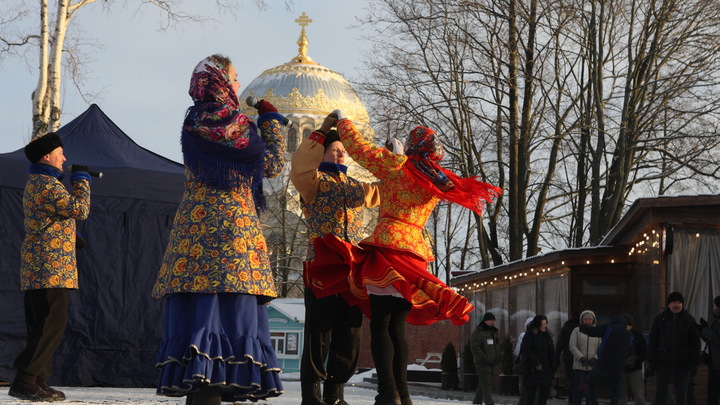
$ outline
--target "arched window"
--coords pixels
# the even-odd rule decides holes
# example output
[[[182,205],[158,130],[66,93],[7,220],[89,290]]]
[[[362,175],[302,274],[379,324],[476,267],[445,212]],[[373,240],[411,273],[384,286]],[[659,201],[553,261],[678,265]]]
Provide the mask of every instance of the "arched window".
[[[292,153],[296,151],[297,147],[297,129],[295,128],[289,128],[287,132],[287,152]]]

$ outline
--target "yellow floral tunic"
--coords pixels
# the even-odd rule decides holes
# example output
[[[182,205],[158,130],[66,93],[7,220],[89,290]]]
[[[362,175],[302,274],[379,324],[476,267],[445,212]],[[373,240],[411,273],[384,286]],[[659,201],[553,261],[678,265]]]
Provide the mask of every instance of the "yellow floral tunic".
[[[406,175],[403,167],[407,162],[407,156],[394,154],[388,150],[377,146],[365,140],[350,120],[345,119],[338,122],[337,129],[347,151],[352,158],[381,181],[379,185],[381,197],[379,220],[371,236],[365,239],[360,243],[393,248],[417,254],[426,261],[434,261],[434,255],[423,237],[422,231],[426,222],[439,200],[425,191]]]
[[[294,154],[290,174],[291,181],[300,194],[303,212],[307,221],[307,235],[310,242],[306,260],[314,260],[314,250],[311,242],[316,238],[329,234],[333,234],[353,244],[357,244],[362,239],[363,209],[378,206],[380,197],[377,184],[361,182],[340,172],[317,170],[323,159],[324,149],[322,144],[307,137]]]
[[[186,169],[186,189],[175,217],[170,239],[159,274],[153,289],[153,296],[161,297],[167,294],[184,292],[201,293],[242,293],[272,297],[277,295],[268,257],[266,241],[262,233],[249,182],[228,190],[218,189],[196,180],[190,171]],[[281,122],[272,118],[259,126],[260,133],[267,145],[264,157],[265,177],[274,177],[281,173],[284,165],[284,152]]]
[[[78,179],[73,182],[73,190],[72,195],[60,181],[63,175],[56,169],[44,165],[32,164],[24,192],[23,200],[25,237],[21,248],[20,285],[22,290],[31,290],[51,288],[61,288],[78,289],[78,277],[75,245],[76,239],[76,220],[83,220],[88,217],[90,209],[90,186],[88,180]]]

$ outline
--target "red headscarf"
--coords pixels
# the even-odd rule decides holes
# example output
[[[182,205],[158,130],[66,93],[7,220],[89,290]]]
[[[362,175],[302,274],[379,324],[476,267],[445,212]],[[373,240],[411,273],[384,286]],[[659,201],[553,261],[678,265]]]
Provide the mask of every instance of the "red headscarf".
[[[501,193],[501,189],[480,181],[476,177],[466,178],[461,177],[448,170],[441,167],[438,162],[444,157],[444,150],[434,131],[420,126],[411,131],[405,143],[405,153],[410,164],[406,164],[404,167],[408,174],[412,178],[425,190],[443,200],[461,205],[481,215],[486,201],[490,202]]]

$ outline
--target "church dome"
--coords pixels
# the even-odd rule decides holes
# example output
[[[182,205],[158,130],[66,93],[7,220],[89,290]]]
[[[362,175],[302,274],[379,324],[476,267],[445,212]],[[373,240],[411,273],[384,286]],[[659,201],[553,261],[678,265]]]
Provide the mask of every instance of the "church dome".
[[[297,42],[299,48],[297,56],[287,63],[266,70],[251,82],[241,93],[240,100],[244,105],[246,98],[253,97],[266,100],[274,105],[278,111],[292,121],[295,131],[289,130],[287,150],[293,152],[302,138],[320,126],[325,117],[334,109],[339,109],[353,121],[366,138],[372,139],[374,134],[370,126],[367,110],[350,83],[340,74],[313,61],[307,54],[308,41],[304,27],[313,21],[303,12],[300,18],[294,20],[302,27],[300,36]],[[249,116],[257,115],[257,111],[252,107],[243,105],[243,112]]]

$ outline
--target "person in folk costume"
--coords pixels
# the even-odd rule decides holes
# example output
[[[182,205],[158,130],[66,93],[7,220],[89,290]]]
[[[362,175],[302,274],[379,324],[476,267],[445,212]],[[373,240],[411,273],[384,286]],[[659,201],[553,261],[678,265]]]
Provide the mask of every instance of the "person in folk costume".
[[[337,132],[331,129],[333,121],[325,120],[322,126],[303,141],[292,157],[290,180],[298,191],[304,215],[307,220],[307,234],[310,241],[329,233],[355,245],[363,237],[363,210],[380,204],[377,184],[361,182],[347,175],[345,163],[345,150]],[[362,313],[358,307],[349,305],[341,295],[335,294],[317,299],[305,280],[305,306],[304,347],[301,362],[301,375],[302,405],[347,405],[344,399],[344,385],[354,373],[359,358],[362,326]],[[314,260],[314,249],[309,244],[305,266]],[[322,397],[320,393],[320,383],[324,379]],[[340,276],[347,278],[347,271]]]
[[[193,71],[189,93],[195,103],[186,112],[181,138],[186,177],[185,190],[171,230],[170,239],[153,291],[154,297],[165,297],[164,331],[157,366],[161,368],[157,394],[169,396],[187,396],[186,404],[218,404],[222,401],[259,400],[280,395],[283,391],[278,360],[271,344],[266,304],[277,295],[258,212],[266,207],[262,186],[263,177],[274,177],[281,173],[284,163],[282,119],[271,103],[260,101],[257,124],[240,112],[237,91],[239,87],[236,70],[229,59],[221,55],[214,55],[202,60]]]
[[[444,151],[434,131],[424,127],[418,127],[411,131],[405,143],[405,156],[367,142],[351,122],[337,109],[327,117],[332,120],[337,119],[337,131],[350,156],[380,180],[381,203],[378,222],[371,235],[355,246],[330,234],[314,240],[316,259],[308,268],[314,293],[319,297],[341,293],[349,303],[358,305],[370,319],[371,337],[371,350],[378,376],[378,394],[375,400],[375,405],[412,405],[407,386],[407,368],[408,346],[405,333],[405,321],[419,325],[428,325],[440,320],[449,319],[454,323],[460,325],[468,321],[473,307],[467,300],[427,271],[427,265],[434,257],[422,234],[425,223],[440,199],[459,204],[481,214],[484,202],[489,201],[500,193],[500,189],[472,178],[462,178],[439,166]],[[321,276],[337,271],[339,259],[349,268],[349,278],[329,282]],[[311,280],[324,280],[316,283]]]
[[[86,166],[73,165],[70,179],[73,189],[70,193],[63,184],[63,164],[66,160],[61,139],[57,133],[52,132],[32,140],[23,150],[30,162],[28,179],[23,194],[24,227],[25,235],[21,250],[20,287],[24,294],[24,305],[27,334],[26,348],[16,357],[13,365],[17,372],[7,395],[30,401],[61,401],[66,399],[64,393],[48,386],[47,382],[52,372],[53,354],[62,341],[68,318],[69,291],[79,288],[76,249],[85,245],[76,233],[76,221],[86,219],[90,211],[90,177]]]

